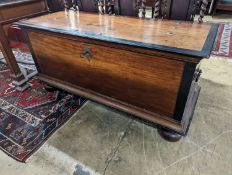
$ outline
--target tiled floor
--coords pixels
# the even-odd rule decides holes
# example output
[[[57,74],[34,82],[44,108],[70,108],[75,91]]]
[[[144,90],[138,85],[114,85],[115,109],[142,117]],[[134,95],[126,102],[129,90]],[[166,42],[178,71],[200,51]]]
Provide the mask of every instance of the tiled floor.
[[[70,121],[51,137],[45,145],[25,164],[19,163],[10,158],[0,151],[0,175],[62,175],[72,175],[76,168],[76,175],[102,174],[109,175],[196,175],[232,175],[232,71],[232,61],[228,61],[217,57],[211,57],[210,59],[201,61],[201,67],[203,71],[201,82],[202,90],[197,105],[191,126],[187,137],[175,143],[170,143],[163,140],[157,133],[156,129],[131,119],[124,114],[92,102],[88,102]]]

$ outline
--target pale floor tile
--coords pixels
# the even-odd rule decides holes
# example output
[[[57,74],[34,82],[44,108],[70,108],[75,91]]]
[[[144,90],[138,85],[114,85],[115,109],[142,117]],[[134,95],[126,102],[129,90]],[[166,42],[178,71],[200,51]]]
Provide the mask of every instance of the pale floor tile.
[[[118,145],[118,144],[123,137],[130,121],[128,118],[117,112],[112,111],[108,108],[93,102],[88,102],[71,120],[48,141],[48,144],[51,145],[57,149],[64,152],[71,157],[79,161],[85,165],[90,167],[96,171],[100,173],[104,173],[105,169],[112,157],[114,152]]]
[[[75,165],[69,163],[67,156],[63,156],[63,154],[59,151],[57,151],[49,147],[46,143],[39,151],[36,155],[32,156],[32,158],[26,163],[22,163],[15,160],[8,156],[0,150],[0,175],[51,175],[70,175],[75,169]],[[60,160],[58,165],[58,161],[56,160],[60,159],[61,160],[61,158],[66,161],[62,165]],[[51,154],[55,151],[55,153],[56,157],[52,157]]]
[[[168,167],[161,172],[165,172],[167,174],[174,175],[178,175],[182,174],[187,175],[231,175],[232,169],[231,162],[232,164],[232,155],[231,151],[232,137],[232,130],[228,131],[220,134],[212,140],[211,140],[206,144],[201,147],[195,152],[179,160],[178,160]],[[211,152],[206,151],[205,149],[212,150]]]
[[[127,174],[128,175],[141,175],[141,174],[145,175],[166,174],[162,170],[176,160],[186,156],[197,150],[197,146],[191,144],[184,139],[180,141],[175,143],[171,143],[164,140],[158,135],[156,129],[143,124],[139,122],[133,122],[129,128],[128,132],[120,145],[117,153],[115,156],[115,160],[113,159],[106,172],[107,175]]]

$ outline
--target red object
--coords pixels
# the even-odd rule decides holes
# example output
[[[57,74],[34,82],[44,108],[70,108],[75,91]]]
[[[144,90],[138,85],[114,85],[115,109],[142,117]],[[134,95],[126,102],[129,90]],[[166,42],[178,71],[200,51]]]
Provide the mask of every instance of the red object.
[[[14,49],[19,49],[23,52],[30,52],[29,48],[27,44],[15,41],[11,40],[10,41],[10,47]]]
[[[63,91],[59,90],[53,92],[49,92],[44,89],[45,84],[36,78],[30,80],[31,87],[22,92],[16,90],[12,84],[13,79],[12,79],[10,71],[5,64],[0,62],[0,126],[0,149],[13,158],[21,162],[25,162],[35,151],[39,149],[48,138],[60,127],[67,122],[76,111],[87,101],[81,97],[73,95]]]
[[[27,42],[24,35],[22,30],[19,26],[15,25],[12,25],[8,30],[8,36],[10,43],[10,47],[13,48],[17,48],[24,52],[29,52],[29,48],[27,44]]]

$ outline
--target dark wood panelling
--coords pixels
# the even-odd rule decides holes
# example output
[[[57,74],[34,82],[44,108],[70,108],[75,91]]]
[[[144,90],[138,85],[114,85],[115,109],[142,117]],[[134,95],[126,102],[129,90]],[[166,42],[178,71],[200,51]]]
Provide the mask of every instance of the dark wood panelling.
[[[11,19],[17,18],[22,16],[26,16],[38,13],[44,11],[46,11],[46,5],[45,1],[41,1],[41,0],[33,3],[29,3],[23,4],[25,3],[17,4],[14,6],[7,6],[1,7],[0,5],[0,16],[2,17],[2,21],[5,21]]]
[[[172,12],[170,18],[173,19],[186,20],[187,18],[188,11],[189,7],[190,0],[173,0],[172,3],[171,10],[173,13]],[[181,7],[181,11],[180,9]]]

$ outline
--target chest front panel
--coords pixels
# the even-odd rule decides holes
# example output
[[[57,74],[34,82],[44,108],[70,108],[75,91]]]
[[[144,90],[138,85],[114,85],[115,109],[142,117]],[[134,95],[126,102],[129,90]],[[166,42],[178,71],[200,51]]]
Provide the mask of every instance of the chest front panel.
[[[108,47],[92,44],[81,42],[77,38],[73,40],[56,36],[41,33],[29,32],[29,36],[40,73],[56,78],[92,91],[111,98],[140,108],[144,110],[153,111],[157,112],[166,116],[172,117],[174,112],[177,97],[184,68],[184,62],[167,59],[156,56],[151,56],[144,54],[114,48]]]

